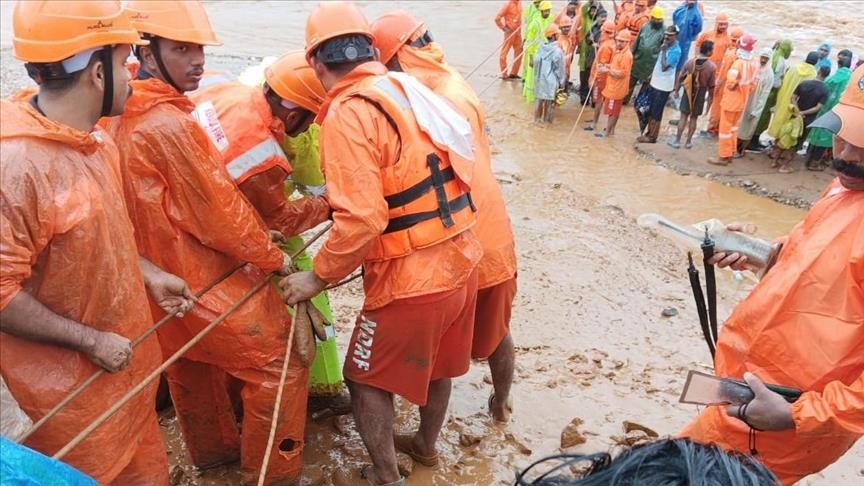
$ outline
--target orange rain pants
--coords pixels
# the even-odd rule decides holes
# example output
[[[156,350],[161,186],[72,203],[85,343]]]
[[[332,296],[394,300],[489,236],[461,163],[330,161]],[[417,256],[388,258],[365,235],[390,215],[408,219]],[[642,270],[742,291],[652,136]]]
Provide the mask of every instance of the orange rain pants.
[[[739,128],[739,124],[743,111],[730,111],[725,110],[721,111],[718,130],[718,156],[724,158],[728,158],[733,156],[737,147],[737,137]]]
[[[736,307],[719,334],[715,363],[716,376],[740,378],[749,370],[765,382],[797,387],[805,392],[790,408],[795,429],[782,431],[755,431],[755,446],[759,459],[771,469],[787,486],[834,463],[864,434],[864,353],[860,352],[864,344],[864,217],[864,191],[845,190],[835,178],[801,222],[790,233],[776,263],[746,298]],[[725,448],[749,454],[748,427],[738,419],[726,415],[725,407],[707,407],[680,435],[704,443],[714,442]]]
[[[233,182],[219,154],[205,132],[190,114],[195,104],[167,84],[155,78],[131,83],[134,90],[123,115],[106,121],[109,129],[121,143],[121,159],[125,173],[125,193],[139,251],[156,265],[185,279],[193,290],[200,289],[240,263],[248,263],[201,297],[192,311],[160,328],[157,334],[165,354],[172,354],[273,270],[281,268],[283,252],[270,241],[265,226]],[[223,401],[225,377],[218,373],[232,374],[243,382],[242,392],[244,415],[240,465],[247,480],[255,477],[263,459],[281,364],[291,320],[274,286],[264,286],[183,356],[195,365],[180,361],[167,373],[177,415],[192,459],[198,465],[236,459],[236,431],[228,427],[235,416]],[[296,478],[301,470],[308,372],[298,361],[293,359],[285,386],[281,426],[268,471],[267,485]],[[157,318],[164,313],[151,306]],[[287,453],[277,453],[281,446]]]
[[[52,311],[100,331],[114,332],[131,340],[141,336],[152,324],[132,227],[123,200],[117,148],[109,136],[98,129],[91,133],[76,130],[43,117],[30,103],[35,90],[26,90],[0,102],[0,179],[3,185],[0,200],[0,309],[5,309],[20,294],[28,294]],[[103,484],[144,485],[168,485],[167,461],[154,410],[156,383],[147,387],[62,459]],[[0,331],[0,369],[10,391],[30,418],[36,421],[100,368],[83,354],[70,349],[22,339]],[[48,456],[57,452],[161,363],[161,353],[154,335],[135,348],[130,362],[124,369],[103,375],[34,434],[23,444]]]
[[[514,58],[511,66],[509,70],[509,76],[517,76],[521,67],[523,52],[522,44],[523,44],[521,33],[517,30],[509,34],[504,32],[504,43],[501,48],[501,52],[499,58],[499,65],[502,77],[507,75],[508,57],[510,51],[512,50]]]

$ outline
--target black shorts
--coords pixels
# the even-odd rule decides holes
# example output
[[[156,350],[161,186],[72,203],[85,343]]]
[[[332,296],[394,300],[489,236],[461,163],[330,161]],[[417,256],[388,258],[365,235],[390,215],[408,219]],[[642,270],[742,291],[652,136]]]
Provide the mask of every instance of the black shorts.
[[[696,93],[694,100],[694,107],[691,108],[686,91],[682,93],[682,97],[680,105],[680,112],[684,115],[690,115],[701,116],[704,112],[705,104],[707,93],[707,89],[701,87]]]

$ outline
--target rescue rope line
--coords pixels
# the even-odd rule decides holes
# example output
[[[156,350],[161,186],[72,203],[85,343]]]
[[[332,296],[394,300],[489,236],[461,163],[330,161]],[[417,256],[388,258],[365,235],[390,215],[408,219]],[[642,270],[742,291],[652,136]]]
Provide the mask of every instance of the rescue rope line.
[[[74,390],[31,426],[32,427],[15,441],[18,443],[22,443],[65,407],[91,385],[101,376],[107,372],[104,368],[100,368],[92,375],[83,382]],[[178,314],[179,310],[175,310],[162,318],[131,343],[132,350],[162,326]],[[194,295],[197,299],[208,292],[235,272],[243,267],[246,263],[241,263],[222,274],[215,280],[204,287]]]
[[[510,35],[506,37],[504,41],[502,42],[485,58],[470,72],[463,78],[467,80],[497,52],[515,35],[521,31],[519,30],[514,30]]]
[[[257,486],[263,486],[267,470],[269,466],[269,462],[275,440],[275,436],[281,404],[282,396],[286,379],[294,336],[295,326],[293,322],[287,340],[285,356],[283,364],[272,416],[268,440],[265,450],[263,461],[259,475]],[[294,307],[294,316],[298,315],[297,310],[297,304]]]
[[[140,383],[127,393],[74,438],[52,457],[58,461],[84,440],[94,431],[111,417],[121,408],[145,388],[151,382],[159,376],[166,369],[202,339],[211,331],[267,284],[275,273],[270,273],[242,296],[219,316],[209,324],[169,358],[152,372]],[[305,250],[328,230],[332,227],[334,223],[330,222],[305,243],[303,247],[291,255],[292,260]]]
[[[272,274],[268,274],[218,317],[209,324],[161,365],[152,372],[140,383],[127,393],[74,438],[52,457],[55,459],[60,460],[101,425],[109,419],[122,407],[126,404],[146,387],[171,365],[221,323],[232,313],[262,288],[269,283]]]
[[[569,143],[576,129],[581,118],[588,103],[593,97],[593,91],[597,78],[595,77],[591,84],[589,88],[588,94],[585,100],[582,105],[577,117],[567,139],[567,143]],[[594,120],[594,124],[596,125],[598,120]]]
[[[349,283],[362,277],[363,275],[363,270],[339,282],[332,284],[327,285],[324,290],[329,290],[337,288],[345,285]]]

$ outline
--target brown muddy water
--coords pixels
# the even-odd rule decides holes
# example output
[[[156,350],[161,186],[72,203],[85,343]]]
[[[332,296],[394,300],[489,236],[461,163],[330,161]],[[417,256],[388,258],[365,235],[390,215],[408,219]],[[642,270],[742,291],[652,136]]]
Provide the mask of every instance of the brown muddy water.
[[[513,422],[503,427],[492,425],[485,409],[490,386],[488,369],[482,362],[455,382],[449,417],[439,443],[444,464],[436,470],[415,466],[408,485],[477,485],[513,483],[513,471],[560,450],[562,429],[576,417],[584,422],[578,429],[585,442],[566,451],[586,453],[615,449],[621,441],[623,420],[637,421],[664,435],[674,434],[699,412],[693,407],[676,403],[687,370],[711,367],[693,308],[681,250],[635,226],[634,218],[644,212],[656,212],[685,223],[712,218],[756,223],[760,235],[768,239],[786,233],[805,212],[696,176],[684,176],[639,157],[632,144],[636,129],[632,113],[625,109],[615,139],[599,140],[578,128],[569,143],[567,137],[580,109],[573,97],[559,112],[554,126],[542,128],[532,124],[532,108],[522,101],[518,83],[497,81],[497,47],[503,38],[491,21],[501,1],[360,2],[370,19],[387,10],[402,7],[425,21],[445,50],[449,62],[466,74],[479,67],[469,80],[485,101],[495,155],[495,167],[511,212],[520,260],[519,286],[512,326],[518,349]],[[860,26],[864,17],[864,2],[814,1],[719,1],[706,1],[707,29],[716,13],[724,10],[735,24],[758,37],[758,48],[786,36],[794,41],[793,63],[827,39],[836,51],[845,47],[864,55]],[[215,1],[206,3],[213,25],[225,46],[209,49],[208,67],[238,72],[260,58],[302,48],[305,19],[315,2],[265,1]],[[355,470],[368,460],[349,415],[309,423],[305,456],[309,475],[327,484],[360,484]],[[221,485],[238,484],[237,470],[230,468],[199,473],[189,466],[170,413],[161,419],[172,460],[174,484]],[[864,483],[864,447],[860,443],[832,467],[800,482],[807,485],[848,485]],[[2,62],[2,96],[29,83],[20,64],[10,56],[11,2],[0,2],[0,58]],[[331,294],[343,350],[362,297],[359,285],[350,285]],[[726,271],[718,273],[720,314],[723,318],[748,291],[752,282],[736,283]],[[397,399],[400,431],[417,425],[417,415],[410,405]],[[665,307],[675,307],[680,314],[670,318],[660,316]],[[679,2],[659,1],[669,16]]]

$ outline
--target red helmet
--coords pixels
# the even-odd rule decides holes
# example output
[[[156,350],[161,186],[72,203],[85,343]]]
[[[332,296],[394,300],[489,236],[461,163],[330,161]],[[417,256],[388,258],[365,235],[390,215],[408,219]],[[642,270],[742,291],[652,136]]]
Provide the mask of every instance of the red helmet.
[[[744,34],[739,41],[739,48],[746,52],[752,52],[757,41],[755,37],[749,34]]]

